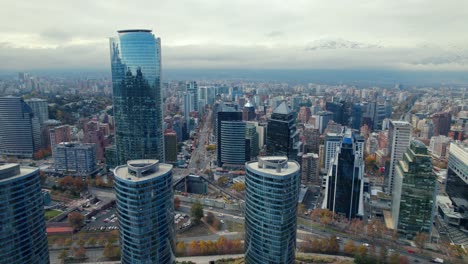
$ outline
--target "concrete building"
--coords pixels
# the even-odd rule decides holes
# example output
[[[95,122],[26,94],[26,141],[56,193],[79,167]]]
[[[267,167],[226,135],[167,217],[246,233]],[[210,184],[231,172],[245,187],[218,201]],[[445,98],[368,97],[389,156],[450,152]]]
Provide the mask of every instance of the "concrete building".
[[[302,182],[304,183],[308,183],[317,185],[321,185],[321,178],[319,173],[320,171],[319,157],[318,154],[314,153],[307,153],[302,156],[301,169]]]
[[[2,202],[0,206],[0,262],[4,263],[17,264],[32,263],[45,264],[49,263],[48,243],[46,233],[45,221],[43,205],[44,204],[39,174],[39,169],[30,167],[22,167],[18,164],[4,164],[0,166],[0,195]]]
[[[164,133],[165,145],[165,156],[166,162],[170,163],[174,163],[177,162],[177,152],[178,154],[177,147],[177,134],[173,131],[169,130]]]
[[[39,119],[35,117],[33,111],[30,106],[23,101],[20,97],[7,96],[5,97],[0,97],[0,155],[7,155],[32,158],[35,152],[39,150],[42,147],[41,134]]]
[[[440,112],[442,113],[437,113],[432,116],[432,122],[434,126],[434,136],[437,136],[442,135],[447,136],[449,131],[450,131],[451,121],[451,114],[448,112]]]
[[[64,126],[59,126],[54,128],[50,128],[49,130],[51,147],[53,153],[55,146],[63,142],[71,142],[71,129],[69,125],[62,125]]]
[[[386,191],[388,195],[393,193],[394,177],[397,163],[403,158],[403,155],[406,151],[410,144],[410,141],[412,128],[410,123],[405,121],[397,121],[391,120],[388,133],[388,142],[387,147],[390,154],[390,163],[388,171],[388,176],[386,179],[387,187]]]
[[[81,175],[86,175],[96,170],[96,166],[95,164],[96,160],[95,158],[96,152],[94,144],[82,144],[76,143],[64,142],[57,145],[56,146],[53,153],[54,163],[55,170],[61,172],[70,172],[75,173]]]
[[[448,159],[448,166],[447,175],[446,192],[453,204],[454,211],[460,214],[460,219],[457,225],[462,230],[466,232],[468,231],[468,145],[462,143],[458,141],[450,144],[450,147]]]
[[[445,136],[439,135],[441,136],[435,136],[430,139],[429,150],[434,157],[444,159],[448,157],[448,145],[449,147],[451,141],[454,141],[450,138]]]
[[[155,37],[150,30],[142,29],[133,29],[131,30],[119,30],[117,37],[110,38],[111,71],[112,75],[113,99],[113,105],[115,124],[115,139],[118,164],[125,164],[129,160],[144,158],[164,161],[164,151],[162,103],[161,92],[161,51],[160,38]]]
[[[425,232],[431,234],[432,229],[437,190],[437,177],[434,173],[430,155],[429,156],[426,147],[421,141],[413,140],[401,159],[396,166],[393,189],[392,216],[394,227],[397,231],[408,239],[412,239],[417,233]]]
[[[156,160],[131,160],[125,165],[116,167],[114,171],[115,181],[116,205],[119,218],[119,230],[121,250],[121,264],[146,263],[173,263],[175,260],[174,250],[175,246],[174,227],[174,211],[172,181],[172,165],[161,163]]]
[[[245,263],[276,263],[291,264],[295,262],[297,219],[297,205],[299,193],[300,181],[300,167],[298,163],[294,161],[288,161],[288,157],[260,157],[257,162],[249,162],[245,164],[246,170],[245,231]]]

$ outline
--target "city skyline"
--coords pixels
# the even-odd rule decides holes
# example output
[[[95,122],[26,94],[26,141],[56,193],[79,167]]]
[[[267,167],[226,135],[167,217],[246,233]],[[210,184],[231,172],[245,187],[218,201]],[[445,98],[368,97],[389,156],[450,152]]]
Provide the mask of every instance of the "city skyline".
[[[459,71],[468,69],[467,37],[461,33],[468,19],[468,3],[454,0],[448,3],[435,1],[380,1],[371,2],[311,1],[294,1],[284,9],[284,3],[277,1],[270,2],[187,1],[183,3],[142,1],[138,3],[113,5],[91,2],[69,8],[68,4],[57,1],[18,4],[6,3],[1,18],[4,26],[0,33],[3,40],[0,46],[0,58],[5,62],[0,70],[63,69],[83,68],[96,69],[108,69],[108,52],[105,47],[106,37],[111,36],[116,28],[147,28],[155,30],[163,40],[162,45],[164,50],[163,63],[168,69],[193,68],[212,69],[216,68],[281,69],[363,69]],[[28,16],[11,23],[11,16],[22,18],[28,12]]]

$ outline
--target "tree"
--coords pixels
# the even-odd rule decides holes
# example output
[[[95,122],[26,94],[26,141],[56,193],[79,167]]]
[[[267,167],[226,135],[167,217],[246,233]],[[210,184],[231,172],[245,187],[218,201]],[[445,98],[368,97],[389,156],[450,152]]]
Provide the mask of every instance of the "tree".
[[[427,233],[417,233],[413,240],[416,246],[420,251],[421,253],[424,248],[429,237]]]
[[[84,222],[84,216],[77,212],[71,212],[68,216],[68,220],[72,228],[76,229],[82,226]]]
[[[359,245],[361,246],[358,246],[357,251],[357,255],[361,256],[365,256],[367,255],[367,251],[368,251],[367,247],[363,245]]]
[[[233,239],[232,245],[233,243],[233,248],[234,252],[232,253],[239,253],[243,252],[243,245],[240,239],[235,239],[234,241]]]
[[[180,202],[181,204],[180,198],[176,197],[174,199],[174,209],[177,210],[180,208]]]
[[[353,255],[354,254],[356,250],[356,246],[352,240],[348,240],[344,246],[344,252],[349,255]]]
[[[228,181],[227,177],[223,176],[221,176],[218,180],[218,185],[221,186],[225,186],[228,182]]]
[[[197,201],[197,202],[192,205],[191,210],[191,216],[193,219],[195,223],[199,223],[201,218],[204,216],[203,209],[203,207],[201,203]]]
[[[329,238],[328,243],[328,252],[326,253],[334,254],[338,253],[340,248],[337,237],[334,235],[333,235]]]
[[[176,246],[176,254],[179,256],[184,256],[186,252],[186,246],[185,242],[181,241],[182,242],[178,242]]]
[[[206,242],[202,240],[202,241],[199,242],[199,246],[200,254],[202,255],[206,255],[208,253],[208,249],[207,244]]]
[[[365,158],[365,170],[368,171],[373,171],[375,168],[377,164],[376,159],[375,157],[370,155]]]
[[[71,246],[72,245],[72,241],[71,238],[67,238],[64,242],[65,246]]]
[[[84,239],[80,238],[77,242],[78,245],[82,247],[86,244],[86,241]]]
[[[299,203],[297,207],[297,211],[299,215],[304,215],[305,211],[305,205],[301,203]]]
[[[310,248],[311,252],[320,252],[321,246],[321,244],[320,240],[316,239],[312,240],[310,244]]]
[[[104,248],[103,255],[107,258],[111,259],[115,258],[119,258],[120,256],[120,249],[112,244],[108,242]]]
[[[64,249],[59,253],[58,259],[59,258],[62,262],[63,263],[68,256],[68,251]]]
[[[73,187],[76,192],[79,192],[83,191],[83,190],[86,186],[86,182],[80,177],[76,177],[73,182]]]
[[[97,245],[96,244],[96,239],[94,237],[90,237],[87,241],[88,245],[93,246]]]
[[[213,213],[212,212],[208,212],[206,217],[205,218],[206,223],[209,223],[207,224],[212,225],[214,222],[215,221],[215,217]]]
[[[233,189],[238,192],[241,192],[245,190],[245,184],[240,182],[237,182],[232,185],[232,189]]]
[[[364,227],[364,222],[362,220],[355,218],[351,221],[350,227],[349,227],[352,232],[356,238],[358,235],[358,234],[362,235]]]
[[[389,258],[389,262],[387,263],[392,264],[399,264],[400,262],[400,254],[396,252],[395,252],[391,254]]]
[[[189,247],[189,253],[191,256],[198,255],[200,253],[199,242],[194,240],[190,242]]]
[[[217,251],[218,249],[218,254],[225,254],[226,252],[227,239],[223,236],[220,236],[217,241],[216,243]]]
[[[77,258],[82,259],[86,257],[86,249],[82,246],[78,248],[75,248],[74,251],[74,256]]]

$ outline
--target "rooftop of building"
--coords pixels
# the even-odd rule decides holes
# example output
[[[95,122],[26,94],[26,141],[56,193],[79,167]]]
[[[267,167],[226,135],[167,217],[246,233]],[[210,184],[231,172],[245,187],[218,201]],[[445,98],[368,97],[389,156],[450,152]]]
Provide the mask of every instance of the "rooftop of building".
[[[298,163],[294,161],[288,161],[288,158],[285,156],[267,156],[265,157],[259,157],[258,161],[246,163],[246,167],[251,170],[275,176],[286,176],[299,171],[300,167]]]
[[[74,148],[83,148],[87,149],[89,148],[93,148],[95,144],[93,143],[87,143],[69,142],[62,142],[58,144],[57,145],[56,147]]]
[[[152,30],[148,29],[126,29],[124,30],[119,30],[116,32],[121,33],[127,33],[142,32],[152,32]]]
[[[165,175],[172,170],[173,166],[169,164],[159,163],[159,160],[149,159],[143,159],[141,160],[129,160],[126,165],[119,166],[115,168],[114,173],[115,177],[119,178],[123,180],[135,182],[143,181],[157,177]]]
[[[6,163],[8,164],[4,164],[0,165],[0,183],[11,179],[19,178],[23,176],[27,175],[39,169],[36,168],[19,166],[21,165],[14,163]]]
[[[406,121],[395,120],[391,120],[389,121],[395,125],[402,126],[411,126],[411,124],[410,123]]]
[[[291,111],[287,105],[286,102],[283,101],[273,112],[273,113],[278,114],[282,114],[287,115],[291,113]]]

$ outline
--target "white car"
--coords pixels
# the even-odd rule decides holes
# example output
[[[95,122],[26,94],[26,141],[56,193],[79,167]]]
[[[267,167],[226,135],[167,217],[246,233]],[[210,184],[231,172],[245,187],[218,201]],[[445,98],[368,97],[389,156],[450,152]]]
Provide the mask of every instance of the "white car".
[[[366,247],[369,247],[369,245],[370,244],[366,243],[361,244]]]
[[[217,217],[221,217],[225,216],[221,213],[217,215],[219,216]]]

